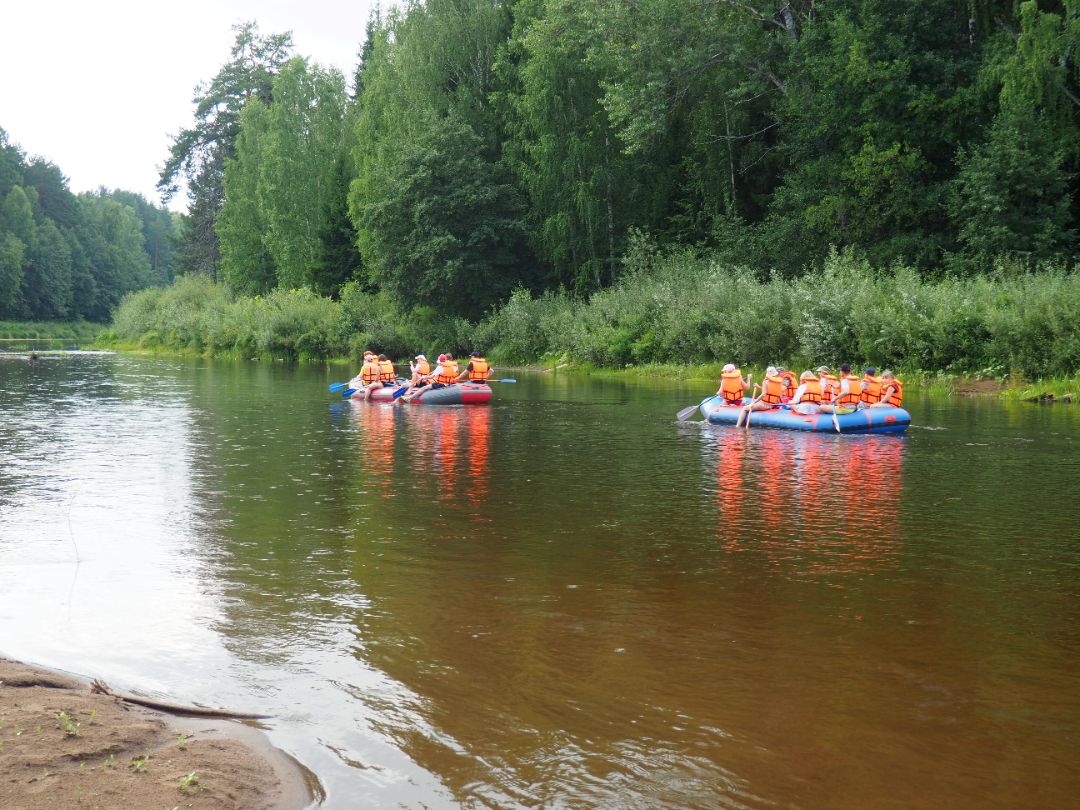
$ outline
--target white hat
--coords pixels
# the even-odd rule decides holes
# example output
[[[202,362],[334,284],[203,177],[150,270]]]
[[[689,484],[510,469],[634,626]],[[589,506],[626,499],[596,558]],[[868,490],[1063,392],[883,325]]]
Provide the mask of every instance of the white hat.
[[[426,360],[426,359],[425,355],[421,354],[417,354],[414,359],[421,360]]]
[[[736,366],[732,363],[728,363],[723,367],[722,372],[731,372],[736,370]]]
[[[776,376],[777,372],[777,367],[769,366],[766,370],[766,376]]]

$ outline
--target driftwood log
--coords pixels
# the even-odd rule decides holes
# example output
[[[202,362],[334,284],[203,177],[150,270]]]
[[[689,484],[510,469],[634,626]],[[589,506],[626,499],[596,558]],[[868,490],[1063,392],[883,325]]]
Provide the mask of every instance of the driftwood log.
[[[99,679],[95,679],[91,683],[90,688],[92,693],[107,695],[124,702],[135,704],[167,713],[185,716],[233,719],[268,719],[271,715],[237,712],[229,710],[186,705],[158,701],[112,690],[109,686]]]

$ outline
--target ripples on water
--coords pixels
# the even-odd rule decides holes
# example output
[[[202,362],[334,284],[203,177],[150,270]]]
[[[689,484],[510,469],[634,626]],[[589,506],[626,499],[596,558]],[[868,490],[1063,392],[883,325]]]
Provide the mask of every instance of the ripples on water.
[[[491,407],[433,408],[352,403],[327,398],[322,370],[113,357],[0,367],[0,651],[188,700],[274,712],[272,738],[316,771],[328,789],[327,807],[904,807],[1020,806],[1037,794],[1041,807],[1068,806],[1080,785],[1072,760],[1077,726],[1077,498],[1067,482],[1080,480],[1076,412],[982,403],[913,403],[915,424],[907,437],[810,435],[673,423],[673,413],[703,393],[524,374],[519,385],[500,388]]]

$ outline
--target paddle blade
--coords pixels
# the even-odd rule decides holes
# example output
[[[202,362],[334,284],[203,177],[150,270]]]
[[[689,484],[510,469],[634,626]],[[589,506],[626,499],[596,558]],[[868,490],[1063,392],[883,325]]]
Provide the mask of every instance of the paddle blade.
[[[407,386],[402,386],[393,393],[392,399],[397,400],[410,390]]]
[[[679,411],[676,415],[677,421],[685,421],[700,407],[697,405],[692,405]]]
[[[515,379],[495,379],[493,380],[488,380],[488,382],[511,383],[515,383],[518,381]]]
[[[831,415],[832,417],[832,422],[835,429],[837,433],[841,433],[840,427],[838,421],[836,412],[835,407]]]
[[[347,398],[351,397],[353,393],[355,393],[357,389],[349,388],[345,388],[341,393],[342,398]]]
[[[335,393],[342,390],[348,386],[348,384],[343,382],[335,382],[328,386],[330,392]]]

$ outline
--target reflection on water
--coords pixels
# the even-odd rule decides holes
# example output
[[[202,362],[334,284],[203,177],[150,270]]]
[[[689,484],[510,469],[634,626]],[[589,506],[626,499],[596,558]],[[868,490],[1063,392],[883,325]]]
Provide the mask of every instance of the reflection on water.
[[[743,431],[723,428],[704,431],[701,445],[708,469],[714,470],[718,536],[728,551],[759,553],[776,565],[785,565],[794,572],[812,576],[880,570],[898,563],[901,541],[899,520],[906,441],[902,436],[837,436],[789,431]]]
[[[673,424],[673,414],[703,393],[524,372],[487,407],[430,407],[329,401],[321,368],[94,357],[0,369],[0,652],[183,699],[274,713],[272,738],[318,773],[328,792],[326,806],[481,807],[1069,807],[1080,785],[1074,743],[1080,721],[1078,500],[1080,412],[984,402],[912,402],[915,424],[907,437],[808,434]]]

